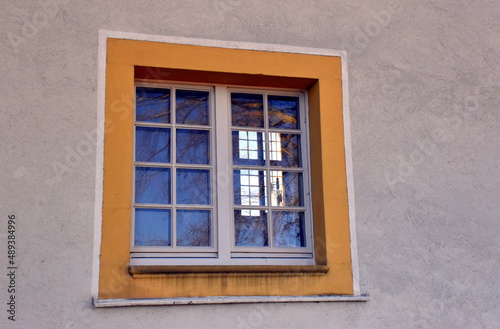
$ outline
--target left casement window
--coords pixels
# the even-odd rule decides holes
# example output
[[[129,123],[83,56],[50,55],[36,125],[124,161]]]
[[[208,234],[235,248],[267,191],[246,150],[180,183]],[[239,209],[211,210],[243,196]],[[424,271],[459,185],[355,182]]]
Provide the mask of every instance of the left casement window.
[[[265,264],[288,265],[313,265],[312,226],[310,203],[306,121],[307,113],[304,93],[300,91],[255,89],[220,85],[212,86],[175,84],[137,83],[135,87],[133,209],[131,265],[253,265]]]
[[[135,127],[134,196],[133,251],[190,251],[182,247],[197,247],[197,252],[214,250],[213,219],[216,214],[214,207],[216,197],[213,192],[214,156],[214,149],[212,90],[199,88],[195,89],[164,87],[136,86]]]

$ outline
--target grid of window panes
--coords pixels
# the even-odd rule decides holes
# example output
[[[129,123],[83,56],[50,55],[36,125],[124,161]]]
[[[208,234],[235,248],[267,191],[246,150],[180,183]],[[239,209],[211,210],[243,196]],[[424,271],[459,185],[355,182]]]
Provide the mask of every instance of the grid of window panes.
[[[135,126],[134,201],[133,244],[135,249],[170,249],[175,250],[213,248],[214,197],[212,179],[214,169],[211,93],[209,89],[193,89],[185,88],[136,86]]]
[[[301,149],[304,136],[301,121],[300,97],[267,93],[238,92],[234,91],[230,93],[231,113],[232,159],[234,206],[234,250],[269,251],[285,248],[298,248],[308,245],[306,230],[306,212],[303,187],[304,165]]]

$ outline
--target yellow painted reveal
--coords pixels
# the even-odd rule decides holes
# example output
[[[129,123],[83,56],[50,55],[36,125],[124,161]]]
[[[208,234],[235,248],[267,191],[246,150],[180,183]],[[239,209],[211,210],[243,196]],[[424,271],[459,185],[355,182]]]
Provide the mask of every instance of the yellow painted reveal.
[[[105,118],[102,242],[101,246],[99,298],[144,298],[253,295],[302,295],[353,294],[350,242],[342,110],[341,62],[339,57],[231,49],[115,39],[108,39],[107,50]],[[303,88],[303,82],[314,81],[308,87],[312,186],[316,265],[328,265],[329,271],[325,274],[294,272],[294,267],[290,266],[290,273],[240,273],[181,275],[144,275],[133,278],[128,272],[130,249],[132,196],[134,85],[134,67],[142,67],[211,72],[219,77],[225,73],[230,80],[232,75],[241,75],[239,81],[255,79],[258,74],[271,85],[279,84],[281,79],[288,87],[297,77],[297,88]],[[152,69],[151,79],[157,79]]]

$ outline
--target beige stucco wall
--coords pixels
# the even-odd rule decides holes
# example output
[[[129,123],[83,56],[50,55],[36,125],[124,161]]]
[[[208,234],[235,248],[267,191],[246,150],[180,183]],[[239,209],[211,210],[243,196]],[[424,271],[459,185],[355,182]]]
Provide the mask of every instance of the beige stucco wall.
[[[179,1],[86,1],[68,0],[14,1],[0,0],[0,139],[2,143],[0,185],[0,305],[0,328],[357,328],[499,328],[499,294],[499,172],[500,4],[495,1],[440,0],[434,1],[296,1],[189,0]],[[350,103],[361,291],[372,296],[368,303],[336,303],[192,306],[94,309],[91,304],[92,261],[94,230],[95,148],[98,36],[98,29],[163,35],[279,44],[348,50]],[[7,320],[7,215],[16,215],[17,270],[16,283],[16,322]]]

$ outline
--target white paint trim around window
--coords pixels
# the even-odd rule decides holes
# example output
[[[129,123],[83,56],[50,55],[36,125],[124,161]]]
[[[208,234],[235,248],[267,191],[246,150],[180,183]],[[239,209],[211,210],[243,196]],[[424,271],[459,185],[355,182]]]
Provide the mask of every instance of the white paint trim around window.
[[[223,48],[255,50],[329,56],[337,56],[341,58],[342,65],[343,115],[344,125],[344,140],[346,161],[348,196],[353,283],[354,296],[331,296],[342,298],[346,301],[354,301],[357,297],[369,299],[360,295],[359,270],[355,221],[354,188],[349,109],[347,55],[346,51],[320,48],[313,48],[284,45],[255,43],[179,37],[144,34],[104,30],[99,30],[97,101],[96,163],[96,175],[94,221],[94,239],[93,258],[92,295],[97,299],[99,283],[100,252],[102,225],[103,175],[104,143],[104,132],[105,94],[106,48],[108,38],[126,39],[191,45],[208,46]],[[107,304],[101,300],[95,299],[100,305],[95,307],[114,307],[112,306],[101,306]],[[144,305],[170,305],[183,303],[157,304],[143,304]],[[305,297],[300,296],[301,300],[287,300],[285,301],[307,301]],[[227,303],[238,303],[238,301],[231,301]],[[267,297],[266,299],[277,298],[281,297]],[[240,301],[240,303],[247,303],[250,301]],[[263,303],[264,297],[259,297]],[[281,303],[286,300],[276,300]],[[232,297],[227,297],[228,301]],[[220,297],[212,297],[215,299]]]
[[[352,296],[342,295],[318,295],[314,296],[225,296],[205,297],[169,298],[147,299],[94,299],[93,302],[96,308],[122,307],[137,306],[150,306],[173,305],[185,305],[224,304],[263,303],[315,302],[365,302],[369,300],[369,295],[356,295]]]
[[[355,203],[354,188],[353,167],[352,154],[351,133],[350,110],[349,104],[348,81],[347,55],[345,54],[341,56],[342,74],[342,87],[344,138],[344,143],[346,163],[347,186],[348,198],[349,219],[350,231],[351,255],[353,282],[353,287],[354,295],[360,295],[359,267],[356,229],[355,222]]]
[[[105,77],[107,50],[106,46],[108,35],[102,31],[99,31],[98,62],[97,96],[97,112],[96,143],[96,164],[95,187],[94,223],[94,239],[93,254],[92,277],[92,296],[97,299],[99,284],[100,250],[101,243],[102,223],[103,180],[104,151],[105,101]]]
[[[277,44],[254,43],[250,42],[232,41],[180,37],[155,35],[105,30],[99,30],[100,34],[106,38],[110,38],[136,40],[157,42],[179,44],[203,46],[236,49],[243,49],[261,51],[293,53],[330,56],[344,57],[347,53],[342,50],[337,50],[321,48],[314,48],[293,46]]]

